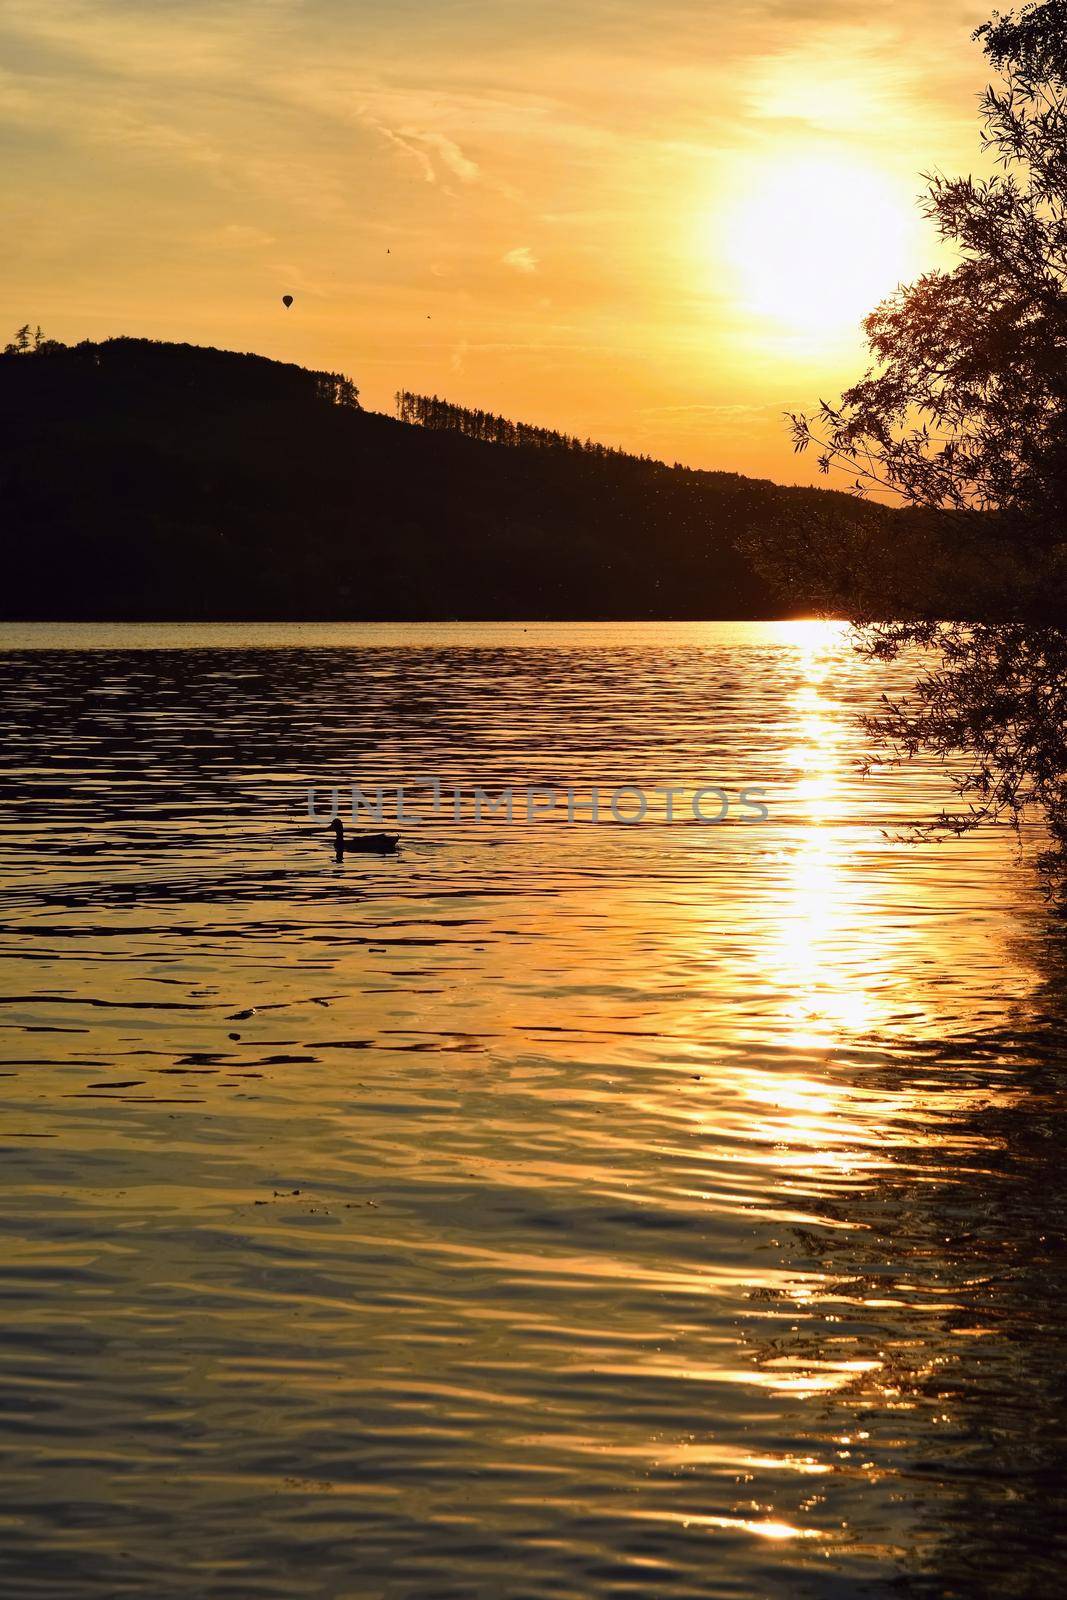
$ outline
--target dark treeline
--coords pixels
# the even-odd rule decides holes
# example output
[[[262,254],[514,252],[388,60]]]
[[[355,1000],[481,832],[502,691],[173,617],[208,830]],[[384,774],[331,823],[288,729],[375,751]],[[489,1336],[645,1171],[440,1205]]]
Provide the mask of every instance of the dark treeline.
[[[396,414],[399,420],[429,429],[455,432],[482,442],[514,447],[564,450],[599,459],[618,458],[628,453],[605,445],[523,422],[516,422],[503,416],[481,410],[460,407],[436,396],[425,396],[402,390],[395,395]],[[627,457],[648,461],[651,457]]]
[[[779,597],[747,553],[805,524],[871,515],[847,496],[816,489],[788,489],[733,474],[684,471],[617,453],[524,444],[506,449],[459,431],[414,425],[360,409],[352,381],[248,355],[124,338],[65,347],[25,330],[0,357],[0,500],[5,534],[2,614],[10,618],[165,619],[713,618],[788,615],[809,603],[800,589]]]
[[[1,359],[34,357],[31,363],[18,365],[18,382],[28,396],[45,391],[53,382],[61,385],[78,380],[79,368],[91,373],[93,388],[102,397],[117,387],[127,394],[140,391],[148,398],[156,390],[199,394],[210,408],[262,398],[267,383],[279,404],[326,403],[359,410],[358,390],[350,378],[342,374],[312,370],[255,356],[184,344],[174,344],[123,337],[68,346],[24,325],[3,349]]]

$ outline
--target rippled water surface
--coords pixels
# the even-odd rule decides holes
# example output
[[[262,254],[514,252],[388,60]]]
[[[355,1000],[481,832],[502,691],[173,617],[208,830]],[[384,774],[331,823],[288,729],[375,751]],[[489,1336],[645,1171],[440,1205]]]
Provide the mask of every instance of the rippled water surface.
[[[2,1100],[0,1591],[13,1597],[470,1598],[1057,1595],[1062,1592],[1064,1383],[1063,934],[1010,834],[918,846],[891,836],[950,797],[940,769],[857,777],[858,713],[895,681],[828,625],[2,628],[0,1096]],[[336,858],[305,806],[307,785],[387,784],[415,774],[484,785],[763,785],[771,820],[709,827],[656,810],[641,824],[432,818],[404,826],[400,856]]]

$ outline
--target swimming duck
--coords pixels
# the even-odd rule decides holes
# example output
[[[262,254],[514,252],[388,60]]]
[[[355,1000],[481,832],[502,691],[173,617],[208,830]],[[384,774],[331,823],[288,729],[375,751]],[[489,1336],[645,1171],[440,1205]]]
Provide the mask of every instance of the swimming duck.
[[[339,860],[345,853],[368,853],[389,854],[397,852],[399,836],[395,834],[381,833],[358,834],[348,840],[344,836],[343,824],[339,819],[334,819],[329,825],[329,830],[334,833],[334,842],[336,854]]]

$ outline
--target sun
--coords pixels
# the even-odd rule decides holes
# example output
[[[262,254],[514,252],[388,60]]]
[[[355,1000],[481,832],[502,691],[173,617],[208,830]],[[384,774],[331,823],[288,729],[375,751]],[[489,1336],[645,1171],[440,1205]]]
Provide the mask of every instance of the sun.
[[[759,164],[747,177],[745,188],[728,201],[715,219],[716,251],[728,269],[736,302],[748,315],[789,336],[827,339],[853,334],[864,316],[899,285],[921,270],[921,227],[914,199],[902,183],[869,163],[821,154]]]

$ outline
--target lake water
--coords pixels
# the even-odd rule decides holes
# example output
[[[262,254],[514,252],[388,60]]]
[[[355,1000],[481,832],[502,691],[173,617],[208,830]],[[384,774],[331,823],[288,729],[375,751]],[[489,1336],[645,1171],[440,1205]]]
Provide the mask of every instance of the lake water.
[[[1065,1401],[1064,926],[1045,907],[1027,854],[1005,830],[936,846],[891,837],[952,798],[943,769],[856,775],[865,740],[855,718],[902,674],[861,661],[832,624],[363,627],[2,627],[0,1168],[0,1591],[14,1598],[603,1600],[607,1597],[1053,1596],[1062,1592]],[[406,825],[399,857],[336,857],[306,810],[307,786],[391,783],[416,774],[483,786],[762,785],[770,820],[709,826],[655,809],[642,823],[437,817]]]

